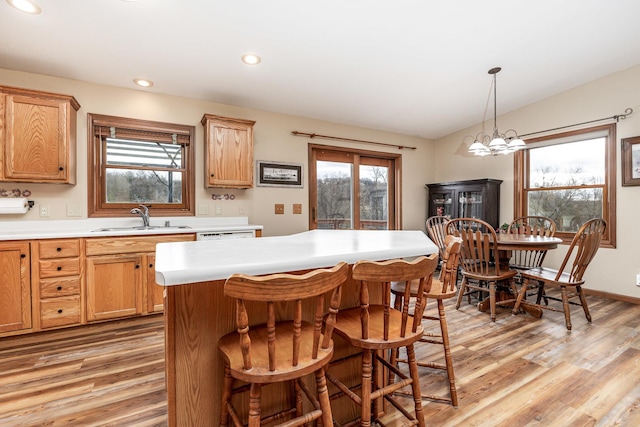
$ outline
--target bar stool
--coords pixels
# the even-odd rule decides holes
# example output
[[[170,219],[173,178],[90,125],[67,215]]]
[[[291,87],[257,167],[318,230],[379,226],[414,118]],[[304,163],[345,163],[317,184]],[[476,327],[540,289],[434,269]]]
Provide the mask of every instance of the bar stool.
[[[433,395],[422,394],[423,399],[446,402],[451,403],[453,407],[458,407],[458,401],[453,364],[448,333],[448,327],[444,307],[444,300],[455,297],[457,293],[456,280],[462,239],[448,234],[444,240],[445,251],[441,260],[442,264],[439,278],[434,278],[431,285],[424,289],[425,305],[431,298],[437,302],[438,316],[423,315],[423,319],[439,321],[440,334],[425,332],[420,342],[443,345],[445,364],[429,361],[417,361],[418,366],[447,371],[450,393],[450,398]],[[394,306],[398,310],[406,302],[405,297],[407,285],[403,282],[394,282],[391,286],[391,292],[395,295]],[[415,281],[410,284],[410,296],[416,298],[418,283]],[[397,362],[406,362],[406,359],[398,359]]]
[[[360,307],[343,310],[339,313],[335,328],[335,333],[349,342],[352,346],[362,350],[360,396],[327,371],[327,378],[360,407],[360,426],[369,427],[372,421],[377,421],[382,410],[371,404],[382,397],[396,408],[414,425],[425,426],[422,404],[418,368],[415,357],[414,344],[422,337],[423,331],[421,321],[424,308],[423,295],[425,287],[429,286],[438,263],[438,254],[434,254],[429,257],[419,257],[412,261],[408,261],[397,259],[379,262],[369,261],[359,261],[353,266],[352,278],[360,282]],[[409,312],[408,304],[403,305],[401,311],[390,306],[391,282],[406,282],[417,281],[417,297],[413,316]],[[415,414],[408,413],[394,395],[396,391],[411,385],[415,410]],[[410,377],[401,372],[395,365],[396,350],[402,347],[406,348]],[[369,293],[371,288],[382,286],[382,304],[370,304]],[[392,383],[386,382],[381,373],[385,368],[399,377],[400,381]],[[409,300],[409,287],[407,287],[406,300]]]
[[[324,370],[333,356],[333,327],[340,303],[341,284],[347,279],[349,266],[342,262],[330,269],[319,269],[301,275],[287,274],[276,274],[258,277],[238,274],[230,276],[225,283],[224,295],[235,299],[237,331],[225,335],[217,342],[224,362],[225,376],[223,388],[220,425],[228,426],[230,417],[234,426],[243,426],[241,416],[232,402],[233,395],[249,388],[248,427],[258,427],[263,422],[282,421],[277,425],[299,426],[320,418],[324,426],[332,426],[333,420]],[[295,397],[292,407],[267,416],[262,415],[261,395],[262,385],[293,381]],[[266,305],[266,323],[253,326],[246,307],[258,303]],[[308,388],[302,378],[315,372],[316,397]],[[303,394],[311,403],[310,412],[303,413]],[[325,295],[331,291],[328,312],[325,316]],[[313,314],[313,323],[303,320],[303,312]],[[234,389],[235,379],[249,384]],[[323,316],[326,326],[322,332]]]

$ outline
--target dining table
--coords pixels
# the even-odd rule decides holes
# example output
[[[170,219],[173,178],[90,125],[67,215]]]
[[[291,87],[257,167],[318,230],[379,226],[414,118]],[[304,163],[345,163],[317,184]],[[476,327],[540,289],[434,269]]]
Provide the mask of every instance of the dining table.
[[[496,233],[498,254],[498,262],[507,269],[511,255],[511,251],[518,250],[551,250],[557,248],[558,244],[562,243],[562,239],[555,237],[533,235],[504,233]],[[513,295],[510,286],[500,286],[496,296],[496,303],[502,306],[512,306],[515,302],[517,295]],[[522,308],[529,314],[539,319],[542,315],[542,310],[535,307],[527,306]],[[478,309],[484,312],[490,308],[489,301],[489,297],[478,303]]]

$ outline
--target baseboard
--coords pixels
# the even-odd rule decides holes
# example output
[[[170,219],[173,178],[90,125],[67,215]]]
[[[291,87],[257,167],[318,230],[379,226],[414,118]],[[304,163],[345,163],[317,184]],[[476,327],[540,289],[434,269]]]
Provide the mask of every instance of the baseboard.
[[[583,288],[583,290],[586,294],[604,297],[611,299],[640,305],[640,298],[622,295],[601,291]]]

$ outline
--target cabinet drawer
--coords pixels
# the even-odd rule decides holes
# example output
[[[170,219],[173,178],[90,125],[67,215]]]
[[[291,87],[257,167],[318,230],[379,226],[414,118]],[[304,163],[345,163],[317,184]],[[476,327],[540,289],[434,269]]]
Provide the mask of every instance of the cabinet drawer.
[[[135,237],[99,238],[86,239],[86,256],[104,255],[132,253],[155,252],[157,243],[170,242],[175,242],[194,241],[196,237],[194,233],[170,235]]]
[[[80,253],[80,241],[75,239],[73,240],[63,240],[41,241],[39,243],[39,253],[40,259],[62,258],[71,257],[78,257]]]
[[[39,261],[40,273],[40,278],[55,277],[78,275],[80,271],[80,258],[62,258],[64,259],[41,260]]]
[[[41,308],[40,312],[41,320],[41,327],[46,328],[78,324],[81,322],[80,309],[80,298],[79,294],[74,296],[65,296],[57,298],[53,298],[42,300],[40,304]]]
[[[40,281],[40,298],[52,298],[70,295],[78,295],[80,292],[80,277],[69,277],[71,278],[57,279],[46,279]]]

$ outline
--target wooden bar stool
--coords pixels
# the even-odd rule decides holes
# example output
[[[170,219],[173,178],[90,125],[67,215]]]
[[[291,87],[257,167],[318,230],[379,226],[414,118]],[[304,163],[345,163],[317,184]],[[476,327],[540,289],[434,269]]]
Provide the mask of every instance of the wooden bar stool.
[[[243,426],[242,417],[232,402],[232,395],[249,389],[248,426],[257,427],[263,422],[283,422],[277,425],[298,426],[320,419],[324,426],[332,426],[332,414],[324,370],[333,356],[332,332],[340,302],[341,285],[347,279],[349,266],[342,262],[330,269],[319,269],[301,275],[287,274],[274,274],[260,277],[236,274],[229,277],[225,283],[224,295],[235,299],[237,331],[227,334],[219,340],[218,345],[225,364],[225,378],[223,387],[220,426],[228,426],[230,417],[234,426]],[[294,381],[295,401],[292,406],[274,414],[262,415],[262,385]],[[247,306],[255,307],[255,302],[267,305],[260,317],[268,319],[265,324],[253,325],[248,313]],[[314,372],[317,397],[312,394],[302,378]],[[310,412],[303,413],[303,394],[311,403]],[[236,379],[249,384],[236,389],[232,388]],[[325,295],[331,291],[328,313],[325,307]],[[312,323],[303,318],[303,313],[311,313]],[[326,324],[322,333],[323,316]]]
[[[448,234],[444,240],[445,250],[441,260],[442,264],[439,277],[432,280],[431,286],[427,286],[424,291],[425,305],[430,299],[436,301],[437,305],[438,316],[423,315],[423,319],[439,321],[440,334],[425,332],[420,342],[443,345],[445,364],[431,361],[417,361],[418,366],[446,371],[449,380],[450,398],[422,393],[422,399],[447,402],[457,407],[458,401],[452,356],[451,355],[448,328],[444,307],[444,300],[457,296],[456,280],[462,239]],[[405,302],[405,297],[407,285],[403,282],[394,282],[391,286],[391,292],[395,295],[394,307],[399,310]],[[418,282],[412,281],[410,295],[415,298],[418,291]],[[407,359],[398,359],[397,361],[407,363]]]
[[[371,404],[382,397],[397,409],[410,421],[410,425],[425,426],[423,413],[418,368],[415,357],[414,344],[422,337],[423,291],[431,282],[433,273],[438,266],[438,254],[434,254],[429,257],[419,257],[411,262],[398,259],[380,262],[360,261],[355,264],[352,271],[352,278],[360,282],[360,307],[343,310],[339,313],[335,328],[335,333],[346,340],[353,346],[362,350],[360,396],[328,372],[326,377],[361,408],[360,425],[367,427],[377,420],[382,410]],[[417,281],[417,294],[414,315],[410,314],[407,303],[400,310],[393,308],[390,303],[391,282],[406,282]],[[396,391],[411,385],[415,409],[415,415],[408,412],[393,395]],[[406,348],[410,377],[401,372],[395,365],[396,350],[402,347]],[[370,304],[369,297],[370,288],[382,286],[382,304]],[[386,382],[381,374],[386,368],[399,377],[400,381],[392,383]],[[409,287],[407,287],[406,300],[409,300]]]

